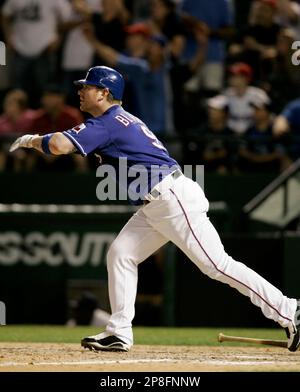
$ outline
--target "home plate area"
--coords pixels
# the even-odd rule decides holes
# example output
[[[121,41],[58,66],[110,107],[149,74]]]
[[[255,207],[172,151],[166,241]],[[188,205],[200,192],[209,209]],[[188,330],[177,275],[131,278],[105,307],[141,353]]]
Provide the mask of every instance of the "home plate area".
[[[283,348],[265,347],[228,346],[223,345],[218,347],[198,346],[159,346],[135,345],[129,353],[117,352],[94,352],[81,348],[79,344],[19,343],[0,343],[0,371],[23,371],[27,372],[52,371],[84,371],[100,372],[113,371],[121,372],[126,371],[130,372],[134,371],[153,372],[165,371],[184,372],[233,371],[300,371],[300,352],[292,353]]]

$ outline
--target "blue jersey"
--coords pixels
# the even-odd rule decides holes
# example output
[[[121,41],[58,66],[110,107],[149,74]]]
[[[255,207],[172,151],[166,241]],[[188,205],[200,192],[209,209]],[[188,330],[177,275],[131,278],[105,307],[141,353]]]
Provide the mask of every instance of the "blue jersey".
[[[127,173],[136,169],[139,171],[144,169],[147,173],[147,179],[142,185],[139,193],[143,196],[147,194],[153,187],[167,175],[180,167],[174,159],[170,157],[165,147],[140,119],[127,112],[119,105],[114,105],[107,110],[103,115],[90,119],[83,123],[63,133],[73,144],[83,157],[92,152],[101,156],[102,163],[111,165],[115,170],[117,182],[126,184],[127,190],[130,185],[136,178],[127,176],[126,183],[120,174],[122,164],[122,160],[126,165]],[[141,204],[140,200],[135,204]]]
[[[289,102],[286,106],[281,114],[282,115],[288,120],[292,132],[298,134],[300,133],[300,98],[298,98],[294,100]]]
[[[300,142],[299,138],[300,132],[300,97],[288,103],[281,114],[283,116],[288,120],[292,137],[292,140],[288,144],[288,151],[290,156],[295,160],[299,158],[300,152]]]

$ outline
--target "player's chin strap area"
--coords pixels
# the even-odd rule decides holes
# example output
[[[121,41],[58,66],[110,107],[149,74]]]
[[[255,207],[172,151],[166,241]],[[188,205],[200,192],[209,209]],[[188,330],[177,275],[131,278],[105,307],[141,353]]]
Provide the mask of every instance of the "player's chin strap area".
[[[144,199],[144,204],[148,204],[151,200],[156,200],[160,197],[166,192],[168,191],[173,184],[175,180],[182,176],[183,174],[180,169],[178,169],[168,175],[151,190],[148,194],[144,196],[145,200]]]

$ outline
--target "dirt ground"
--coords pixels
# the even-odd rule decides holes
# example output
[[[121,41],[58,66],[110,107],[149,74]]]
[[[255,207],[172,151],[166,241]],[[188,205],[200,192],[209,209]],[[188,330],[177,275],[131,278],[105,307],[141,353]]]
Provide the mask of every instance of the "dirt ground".
[[[210,371],[300,371],[300,352],[292,353],[283,348],[255,347],[233,347],[222,345],[216,347],[194,346],[155,346],[135,345],[129,353],[93,352],[83,349],[77,344],[20,343],[0,343],[0,371],[12,372],[17,371],[33,372],[44,371],[79,371],[84,372],[89,371],[98,372],[155,371],[153,372],[166,371],[182,372],[189,371],[193,372]]]

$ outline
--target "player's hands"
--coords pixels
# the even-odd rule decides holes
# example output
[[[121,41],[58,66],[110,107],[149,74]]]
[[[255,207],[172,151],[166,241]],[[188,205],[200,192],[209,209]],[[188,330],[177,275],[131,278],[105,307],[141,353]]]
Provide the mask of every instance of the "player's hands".
[[[33,146],[32,144],[33,140],[39,137],[39,135],[35,135],[28,134],[24,135],[15,140],[15,141],[11,146],[9,150],[11,152],[12,152],[19,148],[32,148]]]

